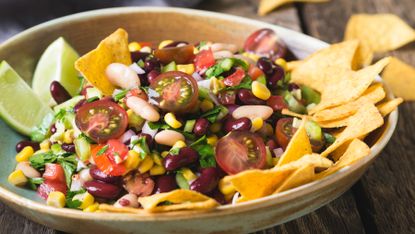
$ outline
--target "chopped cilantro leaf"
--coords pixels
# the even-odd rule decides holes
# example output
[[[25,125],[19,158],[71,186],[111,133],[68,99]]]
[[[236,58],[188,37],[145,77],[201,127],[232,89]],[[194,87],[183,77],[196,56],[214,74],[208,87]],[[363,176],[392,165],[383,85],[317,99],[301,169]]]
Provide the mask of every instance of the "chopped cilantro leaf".
[[[206,118],[209,122],[214,123],[217,119],[218,116],[222,109],[222,107],[221,106],[217,106],[215,107],[211,110],[207,112],[200,116],[203,118]]]
[[[99,156],[103,155],[108,149],[109,147],[109,145],[106,145],[98,151],[96,155]]]
[[[66,197],[66,206],[69,208],[75,209],[79,208],[80,205],[81,207],[82,202],[78,200],[73,200],[73,199],[76,195],[85,193],[87,191],[84,189],[80,189],[82,190],[74,191],[68,191]]]
[[[225,90],[232,90],[247,89],[251,89],[252,82],[252,78],[249,76],[245,76],[242,80],[240,84],[235,86],[230,86],[223,89]]]
[[[115,102],[117,102],[123,98],[125,97],[128,92],[128,90],[124,90],[118,93],[113,96]]]
[[[42,184],[44,180],[44,179],[40,177],[38,178],[28,178],[28,184],[29,188],[33,189],[31,190],[36,190],[38,185]]]

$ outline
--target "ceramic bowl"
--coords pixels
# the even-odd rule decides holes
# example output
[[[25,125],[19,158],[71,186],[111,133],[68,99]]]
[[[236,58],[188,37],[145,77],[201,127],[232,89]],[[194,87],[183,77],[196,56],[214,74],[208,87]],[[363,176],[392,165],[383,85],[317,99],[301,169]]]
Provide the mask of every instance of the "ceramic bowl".
[[[311,212],[335,199],[347,190],[358,180],[389,140],[397,124],[398,112],[394,111],[386,120],[385,125],[379,130],[373,142],[371,155],[327,178],[278,194],[233,206],[227,205],[208,212],[191,211],[156,214],[125,214],[89,213],[68,209],[59,209],[48,207],[34,192],[8,185],[7,176],[15,167],[14,157],[15,153],[14,146],[22,137],[0,121],[0,130],[1,134],[0,145],[0,199],[19,213],[34,221],[62,231],[81,233],[239,233],[250,232],[286,222]],[[242,45],[244,39],[252,32],[260,28],[270,28],[276,31],[298,58],[302,58],[328,44],[314,38],[271,24],[229,15],[187,9],[146,7],[144,8],[117,8],[94,11],[73,15],[48,22],[25,31],[7,41],[0,46],[0,60],[7,60],[29,83],[36,63],[46,46],[58,37],[63,36],[82,54],[96,47],[99,41],[119,27],[123,27],[129,32],[130,38],[143,41],[158,41],[165,39],[193,41],[208,40]]]

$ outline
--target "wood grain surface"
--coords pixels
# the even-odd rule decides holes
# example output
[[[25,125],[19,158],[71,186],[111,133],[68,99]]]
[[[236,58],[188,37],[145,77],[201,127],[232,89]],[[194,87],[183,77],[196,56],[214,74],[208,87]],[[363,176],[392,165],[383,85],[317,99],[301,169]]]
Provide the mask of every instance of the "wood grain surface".
[[[350,190],[334,201],[318,210],[288,223],[261,231],[256,233],[415,233],[415,174],[411,168],[415,168],[415,126],[413,121],[415,117],[415,104],[405,103],[400,109],[400,117],[397,129],[389,144],[359,182]],[[257,0],[207,0],[195,7],[200,9],[227,13],[265,21],[306,33],[331,43],[341,41],[346,22],[352,14],[361,13],[383,13],[387,12],[397,14],[415,28],[415,0],[333,0],[329,3],[317,4],[290,4],[279,9],[264,17],[256,16]],[[94,6],[83,4],[79,1],[61,0],[63,1],[45,0],[32,1],[28,0],[17,0],[11,1],[1,0],[0,5],[0,42],[26,28],[50,19],[95,8]],[[15,213],[0,203],[0,233],[57,233],[59,232],[32,222]],[[390,53],[415,66],[415,43]],[[117,5],[113,4],[98,6],[105,7]]]

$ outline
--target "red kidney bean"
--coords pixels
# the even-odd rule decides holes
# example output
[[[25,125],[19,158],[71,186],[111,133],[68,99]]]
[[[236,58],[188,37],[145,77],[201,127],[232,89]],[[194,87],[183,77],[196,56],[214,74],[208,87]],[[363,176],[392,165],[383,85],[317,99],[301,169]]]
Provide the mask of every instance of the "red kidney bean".
[[[155,189],[155,193],[159,193],[168,192],[178,188],[175,177],[174,175],[162,175],[157,178],[156,183]]]
[[[63,143],[61,146],[62,149],[67,152],[73,153],[77,152],[75,150],[75,145],[73,144],[69,144]]]
[[[147,73],[153,70],[160,70],[160,63],[156,58],[152,58],[147,60],[144,62],[144,69]]]
[[[219,203],[223,205],[226,204],[226,200],[223,193],[222,193],[217,189],[216,189],[209,195],[213,198]]]
[[[146,196],[151,195],[154,189],[155,184],[152,178],[147,174],[143,174],[135,173],[136,174],[131,174],[128,176],[124,178],[124,187],[128,192],[136,195],[140,197],[141,196]]]
[[[258,68],[262,70],[264,73],[269,75],[273,73],[273,66],[272,62],[269,58],[263,57],[262,57],[258,59],[257,64]]]
[[[227,133],[236,130],[250,130],[252,126],[251,120],[249,118],[245,117],[237,119],[230,118],[226,120],[224,126],[224,131]]]
[[[121,189],[117,186],[107,183],[99,181],[94,180],[92,181],[88,181],[84,183],[84,188],[92,195],[99,198],[108,199],[112,200],[117,198],[119,195],[121,191]]]
[[[196,122],[194,127],[193,129],[193,133],[197,136],[202,136],[206,134],[210,124],[208,120],[204,118],[199,118]]]
[[[138,78],[139,76],[141,86],[148,86],[149,84],[147,76],[147,73],[142,73],[144,74],[138,74]]]
[[[17,143],[15,149],[16,147],[16,152],[18,153],[22,150],[27,146],[31,146],[34,150],[35,151],[39,150],[40,148],[39,143],[31,141],[23,140]]]
[[[273,69],[273,70],[272,74],[268,75],[267,76],[267,84],[269,88],[276,88],[277,86],[278,81],[283,79],[285,75],[285,72],[283,68],[277,65],[275,65]]]
[[[181,167],[186,166],[193,163],[197,161],[199,157],[198,152],[193,149],[189,147],[183,147],[185,148],[181,148],[178,155],[172,155],[170,154],[165,157],[163,161],[163,164],[167,171],[172,171]]]
[[[208,167],[210,168],[205,168],[201,171],[201,175],[190,184],[190,189],[201,193],[206,194],[214,190],[217,186],[219,181],[219,177],[216,168],[212,167]]]
[[[56,133],[57,129],[56,130],[56,125],[54,124],[52,124],[50,128],[50,132],[53,134]]]
[[[233,91],[223,91],[218,93],[218,101],[223,105],[228,105],[235,104],[236,96],[235,92]]]
[[[158,75],[160,75],[160,72],[157,70],[154,70],[150,71],[147,75],[147,80],[149,84],[150,82],[150,84],[155,80]]]
[[[59,104],[60,104],[72,98],[71,97],[71,96],[65,88],[57,81],[52,81],[52,83],[50,85],[50,89],[51,95],[58,105]]]
[[[144,61],[150,54],[145,52],[135,51],[136,52],[131,52],[131,58],[133,62],[139,62],[137,61],[142,60]]]
[[[118,184],[121,182],[122,178],[121,176],[112,176],[105,173],[100,170],[95,166],[92,166],[89,171],[90,174],[93,179],[107,183],[114,184]]]
[[[285,108],[288,108],[288,106],[285,102],[283,97],[281,96],[276,96],[272,95],[266,102],[266,104],[270,107],[275,111],[280,111]]]
[[[136,135],[140,138],[141,137],[145,137],[145,140],[148,146],[151,147],[153,144],[153,139],[151,135],[144,133],[139,133]]]
[[[240,89],[238,92],[238,99],[242,104],[249,105],[262,105],[266,102],[265,101],[258,98],[254,96],[252,92],[248,89]]]

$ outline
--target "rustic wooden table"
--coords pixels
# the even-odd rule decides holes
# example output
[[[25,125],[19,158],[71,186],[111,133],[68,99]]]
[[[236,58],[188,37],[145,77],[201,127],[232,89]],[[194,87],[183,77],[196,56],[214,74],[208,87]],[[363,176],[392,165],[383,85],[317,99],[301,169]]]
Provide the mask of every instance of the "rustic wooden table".
[[[415,233],[415,164],[415,103],[405,103],[399,108],[400,116],[397,130],[388,145],[361,179],[354,187],[334,201],[318,210],[288,223],[265,230],[257,233]],[[299,4],[289,5],[278,10],[265,17],[256,16],[257,0],[209,0],[197,6],[197,8],[212,11],[223,12],[266,21],[297,30],[331,43],[341,41],[346,22],[351,15],[357,13],[393,13],[401,17],[413,27],[415,27],[415,0],[333,0],[329,3],[317,4]],[[90,9],[90,7],[73,0],[50,1],[44,0],[34,1],[26,0],[1,0],[0,5],[0,42],[14,34],[28,27],[50,19],[69,14]],[[17,214],[0,203],[0,233],[58,233],[56,231],[32,222]],[[390,53],[415,66],[415,43]]]

